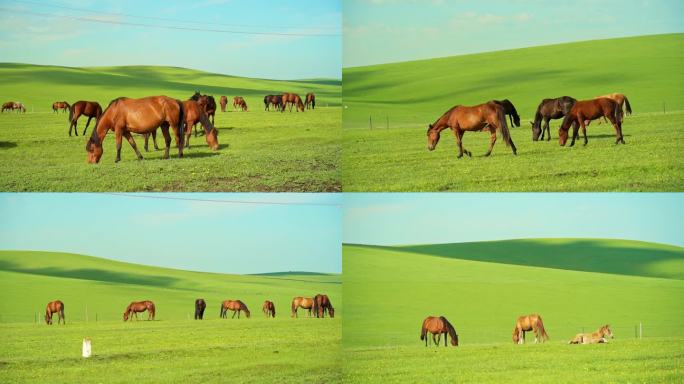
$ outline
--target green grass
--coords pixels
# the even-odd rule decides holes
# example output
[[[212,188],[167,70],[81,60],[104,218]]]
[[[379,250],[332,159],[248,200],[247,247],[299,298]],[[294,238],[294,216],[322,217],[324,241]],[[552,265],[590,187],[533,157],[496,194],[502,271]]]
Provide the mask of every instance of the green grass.
[[[364,67],[343,69],[344,90],[342,181],[345,191],[676,191],[684,189],[684,165],[680,143],[684,137],[680,126],[684,116],[684,77],[680,69],[684,64],[684,33],[574,43]],[[628,96],[635,115],[626,117],[623,127],[626,146],[615,146],[612,126],[594,123],[587,129],[590,145],[561,149],[557,140],[558,119],[551,124],[552,142],[532,142],[529,122],[542,98],[570,95],[581,100],[611,92],[621,92]],[[442,138],[435,152],[427,152],[426,127],[455,104],[472,105],[507,97],[514,103],[522,118],[521,127],[512,129],[512,137],[519,151],[516,158],[499,139],[490,158],[483,158],[490,136],[485,133],[465,133],[464,146],[473,152],[474,158],[457,159],[455,140],[449,131],[442,132]],[[373,118],[373,130],[369,129],[369,117]],[[663,115],[663,102],[667,113]]]
[[[461,380],[477,382],[499,382],[513,376],[521,382],[613,382],[671,381],[684,373],[684,361],[681,346],[684,339],[684,310],[680,304],[684,298],[684,249],[660,244],[614,240],[529,239],[493,242],[397,247],[345,245],[343,251],[345,318],[343,325],[346,378],[361,382],[412,380]],[[436,352],[434,347],[427,349],[419,339],[422,320],[429,315],[445,315],[457,329],[461,346]],[[511,334],[517,315],[540,313],[551,339],[546,345],[512,345]],[[567,341],[578,332],[594,330],[606,323],[611,325],[616,338],[610,344],[594,346],[567,346]],[[635,327],[643,323],[643,340],[635,339]]]
[[[128,382],[132,380],[176,382],[180,381],[239,382],[284,382],[339,381],[342,304],[340,275],[297,272],[266,275],[233,275],[193,272],[137,265],[79,255],[42,252],[1,251],[0,256],[0,278],[2,288],[0,296],[0,335],[4,341],[0,353],[0,382],[70,382],[87,381]],[[327,292],[336,308],[336,319],[289,318],[289,304],[293,296],[312,295],[318,292]],[[157,308],[157,321],[122,322],[122,312],[131,300],[153,299]],[[46,303],[57,298],[65,303],[67,326],[35,323],[36,312],[40,320]],[[219,302],[230,298],[243,300],[253,313],[250,319],[219,319]],[[193,321],[194,300],[202,296],[208,303],[204,321]],[[276,319],[264,319],[260,306],[266,298],[275,301],[277,312]],[[93,339],[93,359],[85,360],[79,356],[83,336]]]
[[[179,68],[159,67],[121,67],[73,68],[19,64],[0,64],[0,74],[3,78],[0,91],[7,100],[23,101],[29,112],[24,115],[5,113],[0,116],[0,190],[9,191],[332,191],[341,190],[339,160],[341,149],[340,116],[341,82],[333,80],[278,81],[232,77]],[[105,139],[104,154],[100,164],[94,166],[86,163],[85,137],[68,137],[67,114],[51,112],[52,101],[63,100],[73,102],[80,99],[95,100],[105,107],[111,99],[121,96],[138,97],[163,94],[180,99],[188,99],[196,89],[216,97],[243,95],[251,109],[248,113],[230,111],[216,114],[216,126],[219,131],[220,150],[215,152],[208,149],[203,137],[191,138],[192,149],[185,151],[186,158],[178,161],[176,148],[171,148],[171,160],[161,160],[162,150],[144,153],[145,161],[137,161],[129,143],[123,144],[121,164],[114,164],[115,146],[113,133]],[[263,111],[263,95],[287,90],[303,94],[313,90],[317,95],[317,110],[303,113],[270,113]],[[138,146],[142,148],[142,137],[135,136]],[[83,118],[79,123],[81,133],[86,122]],[[165,147],[160,134],[159,145]]]

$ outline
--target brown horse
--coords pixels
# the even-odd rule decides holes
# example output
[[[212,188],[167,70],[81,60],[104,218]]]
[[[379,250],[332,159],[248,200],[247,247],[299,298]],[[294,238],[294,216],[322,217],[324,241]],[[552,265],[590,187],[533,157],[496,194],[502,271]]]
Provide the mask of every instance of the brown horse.
[[[506,145],[511,147],[514,155],[518,153],[511,138],[507,124],[503,107],[495,102],[490,102],[474,106],[455,106],[446,112],[432,124],[430,124],[427,131],[428,143],[428,148],[430,151],[434,150],[440,138],[440,132],[449,127],[455,135],[459,151],[458,158],[462,157],[464,153],[471,157],[471,152],[463,148],[462,141],[462,137],[466,131],[480,131],[488,129],[490,132],[490,143],[489,148],[485,156],[489,156],[496,141],[496,129],[501,130]]]
[[[273,302],[268,300],[265,300],[262,309],[262,310],[268,319],[268,317],[272,317],[274,318],[276,314],[275,306]]]
[[[209,95],[200,95],[199,91],[196,91],[190,99],[198,102],[200,106],[204,109],[208,116],[211,120],[212,124],[215,124],[215,120],[216,104],[214,97]]]
[[[606,337],[614,338],[613,334],[608,325],[604,325],[595,332],[591,333],[580,333],[576,335],[573,339],[569,341],[569,344],[581,344],[604,343],[608,343]]]
[[[521,316],[517,319],[515,327],[513,331],[513,342],[516,344],[523,344],[525,339],[525,332],[534,331],[536,344],[540,339],[542,343],[550,338],[549,337],[545,330],[542,319],[537,313],[525,316]]]
[[[86,145],[89,163],[98,163],[103,153],[103,141],[109,130],[115,131],[117,153],[115,162],[119,162],[122,142],[122,137],[126,137],[140,161],[144,158],[138,149],[131,133],[151,133],[161,126],[166,144],[166,149],[163,158],[168,160],[171,141],[169,127],[173,128],[179,153],[179,158],[183,157],[184,108],[182,102],[165,96],[153,96],[139,99],[134,99],[122,97],[112,101],[97,122],[90,138]]]
[[[142,312],[148,311],[148,320],[154,320],[156,312],[155,306],[153,302],[148,300],[137,302],[131,302],[126,309],[123,315],[123,320],[128,321],[130,317],[132,321],[131,315],[135,316],[136,320],[138,320],[137,313]]]
[[[77,122],[80,116],[83,115],[89,117],[83,132],[84,136],[92,118],[96,118],[96,125],[99,120],[103,112],[100,104],[96,102],[79,100],[70,107],[69,112],[69,136],[71,136],[72,127],[73,128],[75,135],[78,136],[77,126]]]
[[[284,93],[282,96],[282,112],[284,112],[287,105],[291,105],[289,111],[291,112],[293,106],[296,106],[296,110],[297,112],[301,111],[304,112],[305,108],[300,96],[294,93]]]
[[[565,117],[559,129],[559,145],[564,146],[567,141],[569,128],[572,124],[573,130],[573,136],[570,146],[572,147],[579,136],[579,127],[581,126],[584,137],[584,146],[588,143],[586,132],[587,121],[598,119],[605,116],[612,124],[615,130],[616,136],[616,140],[615,144],[624,143],[621,126],[621,112],[620,105],[611,99],[605,98],[598,98],[600,99],[582,100],[576,102],[569,113]]]
[[[291,310],[291,317],[298,317],[298,308],[302,308],[308,310],[308,315],[310,318],[314,304],[314,300],[309,297],[296,297],[292,299]]]
[[[618,103],[620,107],[620,111],[621,121],[624,114],[623,109],[624,106],[627,115],[631,115],[632,111],[631,107],[626,95],[619,93],[612,93],[610,94],[600,96],[596,96],[594,99],[604,98],[608,98]]]
[[[191,100],[183,101],[185,124],[185,146],[190,149],[190,137],[194,128],[195,136],[196,138],[197,134],[196,124],[200,123],[204,129],[206,142],[210,149],[214,150],[218,150],[219,146],[217,138],[218,134],[217,130],[209,120],[203,108],[199,106],[198,102]],[[155,150],[159,150],[156,140],[156,128],[151,134]],[[144,149],[148,152],[148,141],[150,133],[143,134],[145,140]]]
[[[26,109],[23,103],[19,102],[15,102],[13,106],[13,108],[19,112],[24,113],[26,112]]]
[[[312,310],[314,314],[317,318],[324,318],[327,312],[331,318],[334,318],[334,309],[327,295],[323,294],[316,294],[313,299],[313,305]]]
[[[428,316],[422,323],[420,339],[425,341],[426,348],[428,345],[428,338],[427,331],[432,334],[433,343],[438,346],[441,338],[441,335],[444,334],[445,342],[445,348],[447,345],[447,333],[451,339],[452,346],[458,346],[458,336],[452,324],[443,316],[438,317]]]
[[[284,108],[282,100],[282,95],[268,95],[264,97],[265,112],[266,111],[270,110],[271,105],[272,106],[274,107],[277,112],[277,110],[281,110]]]
[[[221,311],[220,318],[227,318],[227,311],[229,310],[233,311],[233,316],[230,318],[234,318],[237,313],[238,318],[240,318],[240,312],[244,311],[247,317],[250,318],[251,314],[247,307],[242,301],[238,300],[227,300],[222,303],[221,307]]]
[[[58,300],[47,303],[46,310],[45,319],[47,325],[52,325],[53,314],[58,313],[58,325],[61,320],[63,324],[65,324],[64,305],[62,301]]]
[[[312,108],[310,109],[315,109],[315,94],[311,92],[309,93],[307,93],[305,97],[305,105],[306,109]]]
[[[195,310],[194,319],[197,320],[201,320],[203,319],[203,315],[206,308],[206,303],[204,299],[200,298],[199,298],[195,300]]]
[[[239,96],[235,96],[233,100],[233,105],[234,109],[240,108],[240,110],[245,111],[249,110],[248,109],[247,104],[243,97]]]
[[[54,102],[52,105],[53,112],[57,112],[61,109],[64,113],[65,112],[70,109],[70,106],[68,102],[64,101],[56,101],[58,102]]]
[[[505,99],[503,100],[492,100],[490,101],[501,105],[504,109],[504,114],[508,116],[512,127],[515,126],[520,128],[520,117],[516,109],[510,100]]]
[[[535,113],[535,118],[533,122],[531,122],[532,128],[532,137],[533,141],[543,140],[546,131],[548,134],[546,140],[551,141],[549,121],[552,119],[558,119],[563,117],[568,114],[577,101],[576,99],[568,96],[563,96],[555,99],[543,99],[539,105]],[[544,121],[544,125],[542,129],[542,119]]]
[[[221,95],[219,103],[221,108],[221,112],[226,112],[226,107],[228,100],[226,96],[225,95]]]
[[[3,103],[1,112],[5,113],[3,112],[6,110],[10,110],[10,111],[14,110],[14,102],[10,101],[11,102],[7,102]]]

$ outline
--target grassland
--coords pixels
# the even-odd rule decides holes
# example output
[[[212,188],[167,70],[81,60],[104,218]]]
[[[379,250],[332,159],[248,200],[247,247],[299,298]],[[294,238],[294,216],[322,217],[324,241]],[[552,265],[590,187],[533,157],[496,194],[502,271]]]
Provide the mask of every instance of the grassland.
[[[680,69],[684,64],[684,33],[582,42],[382,65],[343,69],[344,88],[342,181],[345,191],[680,191],[684,188],[684,165],[680,143],[684,137],[680,127],[684,117],[684,77]],[[542,98],[570,95],[581,100],[611,92],[622,92],[628,97],[635,114],[626,118],[623,129],[627,146],[614,146],[614,129],[609,125],[593,123],[588,129],[589,145],[562,149],[557,142],[558,121],[552,122],[552,142],[532,142],[529,122]],[[519,151],[515,158],[499,139],[491,158],[483,158],[490,135],[482,133],[466,133],[463,144],[475,154],[473,158],[456,159],[455,141],[450,132],[444,130],[442,140],[434,152],[427,152],[426,128],[454,104],[473,105],[503,97],[512,100],[522,118],[521,128],[512,128],[512,137]]]
[[[127,382],[134,380],[176,382],[180,381],[235,382],[338,382],[341,370],[339,355],[342,309],[340,275],[295,272],[269,275],[230,275],[182,271],[123,263],[80,255],[37,252],[2,251],[0,255],[1,304],[0,335],[3,339],[3,347],[0,351],[0,382],[78,382],[82,381]],[[289,302],[293,296],[310,294],[327,291],[336,307],[336,319],[289,318]],[[151,299],[157,307],[157,321],[122,322],[121,315],[129,301]],[[34,321],[43,312],[45,303],[58,298],[65,303],[67,326],[49,326]],[[253,312],[250,318],[219,320],[219,301],[229,298],[241,298]],[[192,321],[194,299],[202,296],[208,303],[204,321]],[[87,360],[80,358],[80,344],[83,336],[93,339],[93,358]],[[266,298],[276,302],[277,315],[275,319],[265,319],[260,309]]]
[[[343,324],[345,365],[344,378],[360,382],[426,381],[502,382],[514,377],[518,382],[673,382],[684,375],[684,357],[681,346],[684,341],[684,311],[680,304],[684,296],[684,249],[664,245],[614,240],[564,239],[545,239],[399,247],[347,245],[343,248],[345,319]],[[429,315],[444,315],[455,325],[461,345],[457,348],[425,348],[419,339],[421,319]],[[551,340],[543,345],[514,346],[511,341],[511,333],[516,317],[527,313],[541,313]],[[610,324],[616,337],[609,344],[593,346],[568,346],[567,341],[578,332],[594,330],[604,323]],[[635,339],[635,328],[643,323],[643,339]]]
[[[0,116],[0,190],[7,191],[336,191],[341,190],[339,161],[341,149],[340,117],[341,83],[335,80],[280,81],[232,77],[179,68],[159,67],[117,67],[73,68],[19,64],[0,64],[0,74],[3,78],[0,91],[4,98],[23,102],[29,110],[25,115],[6,113]],[[220,151],[209,151],[203,137],[191,138],[192,149],[185,151],[186,158],[179,160],[175,148],[171,149],[171,160],[161,160],[162,150],[145,153],[145,161],[137,161],[129,145],[124,143],[121,163],[114,164],[115,148],[113,134],[105,139],[104,155],[100,164],[93,166],[86,163],[85,137],[68,137],[67,114],[52,113],[51,103],[60,99],[72,102],[81,99],[94,100],[105,106],[114,98],[121,96],[138,97],[163,94],[180,99],[187,99],[196,90],[212,95],[243,96],[250,107],[249,112],[234,112],[231,105],[226,113],[216,112],[216,126],[219,131]],[[303,113],[271,113],[263,111],[263,95],[287,90],[300,93],[315,92],[317,96],[317,110]],[[142,137],[136,136],[137,146],[142,147]],[[83,118],[79,123],[81,133],[86,122]],[[163,138],[158,142],[163,147]]]

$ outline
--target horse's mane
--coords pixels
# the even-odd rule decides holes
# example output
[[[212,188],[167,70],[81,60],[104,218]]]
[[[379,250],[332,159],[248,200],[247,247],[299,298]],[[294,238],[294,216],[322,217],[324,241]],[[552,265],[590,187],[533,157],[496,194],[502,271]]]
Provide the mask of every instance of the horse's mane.
[[[448,335],[452,338],[452,342],[455,341],[458,343],[457,334],[454,327],[453,326],[444,316],[440,316],[440,319],[444,322],[447,329]]]
[[[86,145],[86,149],[89,150],[91,144],[100,145],[101,143],[97,134],[97,129],[102,118],[110,107],[120,101],[128,98],[121,96],[123,97],[118,97],[110,101],[106,108],[102,113],[99,119],[97,119],[96,123],[93,129],[92,128],[91,136]]]
[[[461,106],[462,105],[455,105],[442,114],[434,123],[429,125],[427,132],[431,132],[430,131],[440,120],[451,113],[452,111]]]

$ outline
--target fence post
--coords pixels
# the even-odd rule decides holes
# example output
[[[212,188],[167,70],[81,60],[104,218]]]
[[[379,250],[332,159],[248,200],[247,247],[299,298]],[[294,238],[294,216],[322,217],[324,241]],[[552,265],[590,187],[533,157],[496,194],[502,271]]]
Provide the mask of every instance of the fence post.
[[[37,312],[34,312],[34,318],[36,325],[38,322],[38,317]]]
[[[369,122],[370,130],[372,130],[372,116],[369,116]]]
[[[639,326],[639,339],[642,339],[642,334],[643,336],[642,329],[642,324],[640,321]]]
[[[87,323],[88,321],[88,308],[86,303],[85,310],[85,319]]]
[[[389,129],[389,119],[387,115],[386,117],[386,122],[387,126],[386,124],[387,129]]]
[[[636,324],[634,328],[635,339],[638,338],[638,332]]]
[[[663,114],[666,114],[665,102],[663,102]]]

